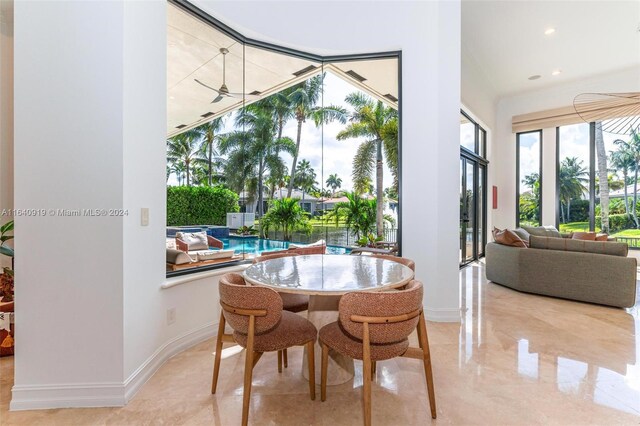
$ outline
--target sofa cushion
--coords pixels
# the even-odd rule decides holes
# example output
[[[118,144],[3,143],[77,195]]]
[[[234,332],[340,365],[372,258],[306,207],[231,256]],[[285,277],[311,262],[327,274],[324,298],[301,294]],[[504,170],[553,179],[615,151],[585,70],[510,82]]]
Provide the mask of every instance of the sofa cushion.
[[[166,251],[166,262],[172,264],[177,265],[186,264],[191,262],[194,260],[186,253],[175,249],[167,248]]]
[[[553,226],[539,226],[535,227],[525,226],[521,227],[528,232],[532,236],[550,237],[561,238],[560,232]]]
[[[595,241],[609,241],[609,235],[605,233],[598,233],[596,236]]]
[[[202,231],[203,232],[186,233],[188,232],[177,232],[176,237],[188,245],[189,250],[205,250],[209,249],[207,236],[206,232]]]
[[[594,232],[574,232],[571,238],[575,240],[594,241],[596,240],[596,233]]]
[[[619,256],[626,257],[628,253],[628,247],[626,243],[610,242],[590,241],[574,239],[532,236],[530,240],[530,248],[551,250],[555,250],[579,252],[599,254]]]
[[[529,232],[522,228],[517,228],[512,231],[517,235],[524,241],[527,243],[528,243],[531,235]]]
[[[528,242],[522,240],[514,231],[507,229],[501,230],[494,227],[492,232],[495,242],[504,245],[508,246],[524,248],[528,247]]]

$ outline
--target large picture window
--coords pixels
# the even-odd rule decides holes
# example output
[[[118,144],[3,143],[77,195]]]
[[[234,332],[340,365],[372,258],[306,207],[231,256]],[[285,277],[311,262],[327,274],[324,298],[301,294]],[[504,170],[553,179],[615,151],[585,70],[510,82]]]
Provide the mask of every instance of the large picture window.
[[[535,226],[541,225],[542,199],[542,170],[541,166],[542,158],[542,130],[516,134],[516,226],[526,225]]]
[[[593,231],[606,233],[626,242],[633,248],[640,248],[640,224],[638,218],[640,211],[638,204],[638,166],[640,155],[640,139],[638,129],[630,128],[627,133],[615,134],[606,131],[607,126],[600,122],[594,122],[557,127],[558,154],[557,175],[557,205],[559,229],[563,232]]]
[[[167,269],[170,274],[215,267],[290,248],[292,244],[326,246],[326,254],[344,254],[359,245],[399,246],[400,114],[399,72],[400,52],[334,57],[323,57],[282,48],[246,38],[185,2],[175,1],[168,5],[168,38],[167,221]]]

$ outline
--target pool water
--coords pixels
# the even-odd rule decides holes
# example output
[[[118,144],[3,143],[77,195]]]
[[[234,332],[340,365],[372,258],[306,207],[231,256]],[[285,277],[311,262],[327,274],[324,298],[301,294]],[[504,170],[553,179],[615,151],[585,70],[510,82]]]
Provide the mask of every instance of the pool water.
[[[224,244],[224,249],[233,249],[236,254],[250,254],[259,255],[264,252],[283,250],[287,249],[290,243],[286,241],[274,240],[255,238],[237,238],[230,237],[220,239]],[[329,254],[344,254],[348,252],[347,248],[335,246],[327,246],[326,253]]]

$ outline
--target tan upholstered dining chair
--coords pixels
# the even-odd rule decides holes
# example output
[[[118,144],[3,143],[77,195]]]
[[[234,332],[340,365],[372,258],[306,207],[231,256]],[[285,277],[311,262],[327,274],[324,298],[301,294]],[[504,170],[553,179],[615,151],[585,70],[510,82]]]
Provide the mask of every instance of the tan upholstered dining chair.
[[[322,347],[321,400],[326,401],[326,386],[329,348],[344,355],[363,361],[363,393],[364,425],[371,425],[371,382],[376,366],[376,362],[402,356],[423,360],[432,419],[436,419],[436,407],[430,354],[426,327],[422,305],[423,287],[421,282],[412,280],[404,290],[381,292],[354,292],[345,294],[340,300],[338,321],[326,325],[319,331],[319,337]],[[408,337],[415,328],[418,332],[419,348],[409,347]]]
[[[374,257],[392,261],[400,263],[408,267],[414,272],[415,272],[415,263],[413,260],[406,258],[396,256],[392,255],[380,254],[373,254],[370,256]]]
[[[283,309],[287,311],[296,313],[308,310],[309,300],[308,295],[278,292],[283,302]],[[285,257],[299,256],[297,253],[286,253],[282,252],[274,254],[270,254],[269,252],[253,259],[253,264],[267,260]],[[278,371],[282,373],[282,366],[284,360],[284,367],[288,368],[288,356],[286,349],[278,352]]]
[[[246,349],[244,375],[242,426],[247,425],[248,418],[253,369],[264,352],[280,351],[293,346],[307,346],[309,375],[309,388],[311,400],[315,400],[314,346],[317,336],[317,330],[313,324],[301,316],[282,309],[282,301],[274,290],[264,287],[246,286],[242,275],[230,273],[223,276],[219,282],[220,302],[222,309],[218,331],[212,385],[212,395],[216,392],[220,366],[222,346],[224,342],[235,342]],[[234,330],[233,335],[224,334],[226,322]]]

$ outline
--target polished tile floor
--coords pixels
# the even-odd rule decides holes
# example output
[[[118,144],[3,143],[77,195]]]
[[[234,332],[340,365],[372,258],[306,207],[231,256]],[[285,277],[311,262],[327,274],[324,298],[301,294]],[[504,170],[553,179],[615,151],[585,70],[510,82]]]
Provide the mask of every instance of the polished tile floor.
[[[438,418],[434,423],[453,424],[522,425],[539,424],[580,425],[594,424],[607,425],[640,424],[640,302],[633,309],[623,310],[522,294],[485,281],[482,264],[474,264],[460,272],[462,324],[428,323],[435,378]],[[12,358],[0,358],[0,424],[118,425],[139,424],[237,425],[241,418],[243,353],[233,347],[225,349],[218,394],[209,395],[211,374],[213,341],[209,340],[175,357],[157,372],[134,399],[124,408],[50,410],[26,412],[8,412],[13,366]],[[361,375],[358,362],[355,380],[344,385],[329,387],[327,402],[309,401],[307,383],[300,374],[302,350],[291,350],[288,369],[278,375],[275,354],[265,355],[256,366],[249,423],[260,425],[357,425],[362,423],[361,404]],[[423,372],[419,361],[402,358],[379,363],[373,391],[373,422],[377,425],[409,425],[430,423],[430,418]]]

